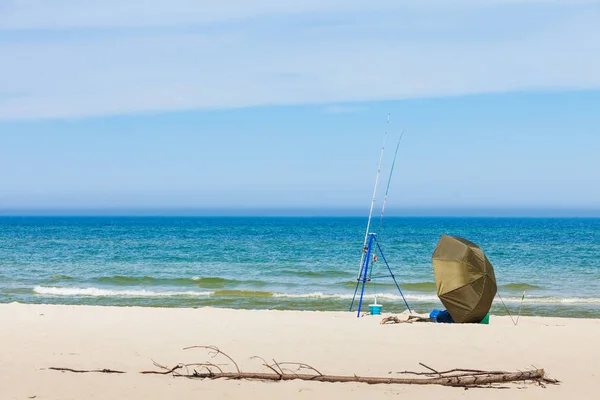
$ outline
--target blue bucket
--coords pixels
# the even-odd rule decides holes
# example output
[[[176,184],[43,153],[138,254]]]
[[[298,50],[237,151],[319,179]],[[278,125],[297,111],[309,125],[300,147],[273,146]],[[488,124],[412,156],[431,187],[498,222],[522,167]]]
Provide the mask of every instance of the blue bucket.
[[[373,315],[381,315],[381,313],[382,305],[376,304],[371,304],[370,306],[369,304],[370,314]]]

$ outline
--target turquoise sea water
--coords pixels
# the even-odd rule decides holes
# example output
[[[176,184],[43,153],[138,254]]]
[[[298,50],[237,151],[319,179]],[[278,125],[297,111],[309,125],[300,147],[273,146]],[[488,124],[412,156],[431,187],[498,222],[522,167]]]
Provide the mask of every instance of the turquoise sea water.
[[[257,309],[348,310],[354,291],[366,224],[366,218],[217,218],[33,217],[1,217],[0,222],[0,302],[175,307],[199,307],[206,306]],[[585,317],[600,317],[600,219],[420,218],[386,218],[378,236],[383,250],[411,307],[423,313],[442,306],[436,296],[430,256],[443,233],[461,236],[479,244],[494,266],[501,296],[511,312],[518,311],[522,293],[527,291],[521,314]],[[381,280],[375,288],[384,311],[403,311],[405,307],[392,280]],[[507,313],[497,296],[492,313]],[[375,291],[369,285],[366,290],[369,304]],[[384,263],[378,262],[376,272],[383,271]]]

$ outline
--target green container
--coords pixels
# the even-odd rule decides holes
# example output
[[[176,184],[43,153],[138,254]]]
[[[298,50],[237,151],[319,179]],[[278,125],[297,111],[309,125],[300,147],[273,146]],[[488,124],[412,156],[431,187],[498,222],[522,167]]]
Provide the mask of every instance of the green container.
[[[480,323],[483,324],[489,324],[489,321],[490,315],[491,314],[487,313]]]

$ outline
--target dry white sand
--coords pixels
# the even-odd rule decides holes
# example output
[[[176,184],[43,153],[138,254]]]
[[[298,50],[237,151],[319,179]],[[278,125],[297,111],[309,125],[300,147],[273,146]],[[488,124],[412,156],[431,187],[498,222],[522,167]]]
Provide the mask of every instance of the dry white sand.
[[[518,326],[514,326],[508,317],[492,317],[489,325],[453,325],[426,323],[379,325],[381,317],[369,316],[357,319],[354,313],[257,311],[213,309],[172,309],[4,304],[0,306],[0,399],[129,399],[297,399],[363,399],[409,395],[409,398],[437,398],[598,399],[600,360],[600,320],[544,318],[521,318]],[[256,354],[270,360],[307,362],[328,374],[354,374],[374,376],[394,376],[397,371],[421,369],[419,361],[438,369],[463,368],[512,370],[529,369],[533,365],[546,370],[549,376],[563,381],[560,386],[549,386],[545,389],[533,384],[507,384],[508,389],[465,389],[435,386],[375,385],[352,383],[338,384],[298,381],[269,383],[254,381],[204,381],[137,374],[142,370],[154,369],[151,359],[166,365],[204,361],[209,357],[201,350],[182,351],[185,346],[214,344],[236,359],[245,371],[263,371],[259,361],[249,359]],[[107,368],[128,371],[125,375],[81,374],[52,371],[47,367],[66,367],[78,369],[96,369]]]

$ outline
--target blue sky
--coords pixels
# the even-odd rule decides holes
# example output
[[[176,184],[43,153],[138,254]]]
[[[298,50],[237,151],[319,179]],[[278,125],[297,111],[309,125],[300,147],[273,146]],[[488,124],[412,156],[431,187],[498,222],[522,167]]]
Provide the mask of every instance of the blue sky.
[[[0,209],[94,209],[319,208],[368,209],[383,133],[389,131],[380,196],[384,190],[395,142],[405,129],[389,200],[389,209],[600,209],[600,25],[600,1],[523,0],[460,1],[331,1],[277,2],[272,0],[207,2],[186,0],[156,1],[18,1],[0,2],[0,171]]]

